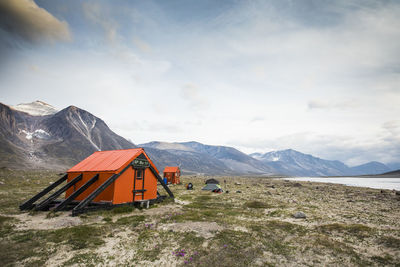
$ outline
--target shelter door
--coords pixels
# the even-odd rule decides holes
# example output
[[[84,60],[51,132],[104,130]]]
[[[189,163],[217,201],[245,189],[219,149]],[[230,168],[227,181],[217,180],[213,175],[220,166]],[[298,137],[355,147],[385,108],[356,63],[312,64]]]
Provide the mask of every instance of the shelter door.
[[[134,183],[133,186],[133,201],[137,201],[145,199],[144,198],[144,192],[146,191],[144,187],[145,171],[146,170],[141,168],[139,169],[135,169]]]

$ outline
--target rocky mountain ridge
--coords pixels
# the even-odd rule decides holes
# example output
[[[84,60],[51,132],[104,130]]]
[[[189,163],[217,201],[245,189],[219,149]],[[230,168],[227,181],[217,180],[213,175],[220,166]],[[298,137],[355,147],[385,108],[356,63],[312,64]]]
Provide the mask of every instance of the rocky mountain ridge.
[[[143,147],[146,149],[155,149],[159,151],[165,151],[173,155],[179,159],[194,159],[193,164],[189,165],[189,166],[178,160],[175,165],[181,166],[184,172],[192,172],[200,174],[206,174],[203,169],[213,168],[207,172],[213,174],[259,175],[271,175],[276,173],[273,168],[232,147],[207,145],[192,141],[193,142],[171,143],[154,141],[149,143],[139,144],[138,146]]]
[[[36,101],[32,103],[10,106],[0,103],[0,166],[16,168],[44,168],[65,170],[83,159],[95,151],[100,150],[126,149],[136,147],[133,143],[114,133],[103,120],[86,111],[74,106],[70,106],[59,111],[50,105],[41,101]],[[207,145],[196,142],[179,142],[172,143],[155,141],[138,145],[147,151],[161,172],[165,166],[180,166],[184,173],[207,175],[275,175],[273,174],[300,176],[336,176],[374,174],[386,172],[394,170],[381,163],[372,162],[353,167],[350,167],[339,161],[325,160],[290,149],[265,153],[255,153],[248,155],[232,147]]]
[[[10,167],[19,168],[43,168],[62,169],[73,165],[97,150],[106,150],[128,148],[133,148],[135,145],[111,131],[103,121],[90,113],[74,106],[70,106],[60,111],[49,115],[35,116],[26,112],[20,111],[0,103],[0,164]]]

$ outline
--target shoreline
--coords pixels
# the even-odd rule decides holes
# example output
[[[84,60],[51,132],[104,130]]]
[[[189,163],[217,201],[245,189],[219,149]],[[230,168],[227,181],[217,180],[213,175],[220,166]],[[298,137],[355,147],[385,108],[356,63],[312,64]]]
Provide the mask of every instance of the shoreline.
[[[400,191],[400,178],[382,178],[378,179],[359,177],[292,177],[288,178],[280,178],[284,180],[295,181],[299,181],[316,182],[332,184],[340,184],[346,186],[368,188],[386,190]]]

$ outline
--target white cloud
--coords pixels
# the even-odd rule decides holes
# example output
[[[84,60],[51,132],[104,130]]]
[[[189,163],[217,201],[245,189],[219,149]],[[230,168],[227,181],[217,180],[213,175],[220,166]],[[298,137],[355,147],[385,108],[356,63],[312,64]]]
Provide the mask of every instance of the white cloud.
[[[201,89],[196,85],[192,83],[189,83],[182,86],[181,91],[181,95],[185,101],[189,104],[189,108],[200,109],[206,107],[208,104],[207,100],[202,93]]]

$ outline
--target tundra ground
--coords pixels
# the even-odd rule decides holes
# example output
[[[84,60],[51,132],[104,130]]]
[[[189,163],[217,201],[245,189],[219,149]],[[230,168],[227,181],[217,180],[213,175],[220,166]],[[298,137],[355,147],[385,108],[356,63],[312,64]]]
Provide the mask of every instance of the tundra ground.
[[[176,197],[175,201],[167,201],[153,206],[149,209],[135,209],[131,207],[120,207],[112,210],[91,212],[72,218],[69,212],[19,212],[18,205],[57,179],[57,173],[50,171],[15,171],[3,169],[0,173],[0,260],[3,266],[187,266],[379,266],[400,266],[400,196],[389,190],[380,190],[319,183],[295,182],[266,178],[242,177],[217,177],[223,188],[229,192],[220,194],[201,191],[206,177],[187,176],[182,178],[184,184],[190,182],[194,184],[194,190],[186,190],[184,185],[174,185],[170,186]],[[299,211],[305,213],[306,218],[294,218],[293,214]]]

